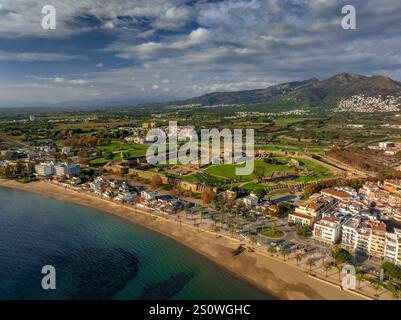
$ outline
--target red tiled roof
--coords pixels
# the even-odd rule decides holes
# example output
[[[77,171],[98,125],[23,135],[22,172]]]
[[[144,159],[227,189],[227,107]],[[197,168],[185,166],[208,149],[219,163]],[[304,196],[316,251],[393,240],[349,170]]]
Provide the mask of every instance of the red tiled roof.
[[[346,192],[340,190],[336,190],[332,188],[328,188],[321,191],[321,193],[338,198],[352,198],[352,195]]]
[[[289,215],[291,215],[307,219],[311,220],[314,218],[312,217],[301,213],[295,212],[294,212]]]

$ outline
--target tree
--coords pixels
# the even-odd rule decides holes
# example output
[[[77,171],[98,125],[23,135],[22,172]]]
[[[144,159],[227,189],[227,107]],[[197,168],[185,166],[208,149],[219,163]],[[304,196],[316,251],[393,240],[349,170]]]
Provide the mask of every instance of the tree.
[[[215,193],[212,191],[204,191],[203,193],[202,191],[201,198],[204,204],[209,204],[215,200]]]
[[[220,227],[216,225],[215,225],[213,229],[215,233],[219,233],[220,231]]]
[[[277,250],[275,246],[271,245],[269,245],[267,249],[268,251],[271,255],[272,257],[273,255],[273,254],[277,252]]]
[[[358,282],[358,288],[360,291],[361,287],[361,282],[365,280],[366,280],[366,274],[363,270],[359,269],[356,272],[356,279]]]
[[[328,271],[330,271],[331,270],[333,266],[331,262],[327,261],[323,264],[323,268],[325,272],[325,276],[327,277],[328,275]]]
[[[288,256],[289,252],[287,249],[282,249],[280,252],[281,256],[282,256],[284,261],[286,261],[286,257]]]
[[[297,234],[298,235],[306,238],[312,234],[312,227],[308,225],[303,225],[305,226],[297,226],[296,232]]]
[[[261,182],[262,178],[263,180],[264,174],[265,172],[264,167],[260,166],[255,166],[254,170],[254,174],[257,179],[258,179],[258,182]]]
[[[295,257],[297,265],[298,266],[302,259],[301,255],[298,253],[295,255]]]
[[[399,289],[398,286],[394,285],[391,281],[387,281],[387,282],[385,286],[386,289],[392,293],[393,297],[393,298],[398,299],[397,294],[399,293]]]
[[[341,264],[336,263],[335,266],[336,270],[337,268],[339,279],[340,282],[341,280],[341,273],[343,268]]]
[[[306,263],[309,268],[310,273],[311,272],[313,267],[316,265],[315,260],[314,258],[310,258],[306,261],[308,262]]]
[[[333,247],[331,253],[332,257],[336,260],[337,263],[342,264],[350,262],[352,260],[352,256],[347,250],[340,248],[336,245],[334,246]]]
[[[265,197],[267,193],[265,189],[255,189],[257,190],[253,190],[253,193],[260,199],[264,198]]]
[[[162,185],[162,180],[160,176],[156,175],[154,176],[153,177],[151,182],[151,186],[156,188],[160,187],[161,183]]]
[[[242,230],[242,225],[239,223],[237,223],[235,227],[238,233],[239,232]]]
[[[401,278],[401,268],[393,263],[386,261],[381,266],[381,267],[384,271],[384,272],[389,278],[393,279],[397,279],[397,280]]]
[[[256,246],[257,242],[257,241],[256,237],[252,236],[250,239],[250,242],[252,246]]]
[[[377,279],[373,279],[372,281],[371,279],[370,285],[375,291],[375,296],[378,296],[378,293],[381,287],[382,287],[382,283]]]
[[[112,152],[108,151],[104,153],[104,158],[107,160],[112,160],[114,158],[114,154]]]
[[[401,289],[397,287],[398,288],[394,288],[396,289],[392,292],[393,296],[394,299],[399,300],[401,297]]]

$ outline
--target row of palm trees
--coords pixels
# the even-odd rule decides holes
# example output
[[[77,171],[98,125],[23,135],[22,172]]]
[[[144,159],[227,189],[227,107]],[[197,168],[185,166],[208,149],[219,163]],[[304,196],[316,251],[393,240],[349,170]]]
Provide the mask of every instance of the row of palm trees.
[[[366,281],[369,282],[369,286],[375,290],[375,296],[378,297],[380,290],[384,290],[388,291],[392,294],[394,299],[401,299],[401,286],[398,285],[389,280],[382,282],[375,276],[369,274],[362,269],[358,268],[356,271],[357,289],[361,291],[362,289],[362,283]],[[324,257],[323,259],[322,268],[324,272],[325,277],[328,277],[331,269],[336,269],[338,274],[338,281],[341,281],[341,275],[343,268],[343,264],[338,262],[330,261],[324,261]],[[270,244],[267,248],[267,252],[273,255],[278,253],[283,259],[283,261],[286,261],[290,255],[289,251],[287,249],[283,249],[278,251],[276,247]],[[316,265],[317,267],[318,258],[309,257],[305,263],[311,273],[313,269]],[[294,256],[297,266],[299,266],[302,261],[302,255],[297,252]]]

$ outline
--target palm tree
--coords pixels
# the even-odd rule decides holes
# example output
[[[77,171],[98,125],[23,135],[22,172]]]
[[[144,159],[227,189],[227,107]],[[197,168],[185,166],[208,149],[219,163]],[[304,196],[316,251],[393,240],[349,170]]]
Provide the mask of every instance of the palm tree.
[[[237,223],[235,227],[237,231],[237,232],[241,230],[242,226],[240,223]]]
[[[343,268],[341,264],[335,264],[335,268],[337,269],[339,278],[339,281],[341,281],[341,272]]]
[[[376,279],[374,279],[370,282],[370,286],[375,290],[375,296],[377,297],[379,296],[378,293],[381,287],[382,287],[382,283]]]
[[[287,257],[289,253],[287,249],[282,249],[280,252],[281,256],[282,256],[284,261],[286,261],[286,257]]]
[[[309,271],[311,272],[313,267],[316,265],[315,260],[314,258],[309,258],[307,261],[307,266],[309,266]]]
[[[272,257],[273,255],[276,251],[276,248],[274,246],[270,245],[269,245],[267,251],[268,249],[268,251],[271,255]]]
[[[393,298],[397,300],[399,300],[401,297],[401,289],[397,288],[391,293],[393,294]]]
[[[180,212],[178,215],[177,213],[178,220],[179,218],[180,227],[181,229],[182,225],[182,220]]]
[[[356,274],[356,278],[358,282],[358,290],[362,289],[361,288],[361,282],[365,280],[366,280],[366,276],[365,271],[364,271],[360,269],[358,270],[357,270]]]
[[[323,268],[325,272],[325,276],[327,277],[328,275],[328,271],[330,271],[331,270],[333,266],[331,262],[327,261],[323,263]]]
[[[252,236],[250,239],[250,242],[252,246],[255,246],[257,244],[257,240],[256,237]]]
[[[297,265],[298,266],[302,259],[301,255],[298,253],[295,255],[295,257]]]

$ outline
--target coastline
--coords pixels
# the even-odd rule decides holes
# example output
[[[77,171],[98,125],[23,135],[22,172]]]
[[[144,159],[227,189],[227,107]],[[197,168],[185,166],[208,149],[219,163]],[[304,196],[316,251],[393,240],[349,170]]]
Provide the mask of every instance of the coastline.
[[[242,280],[279,299],[312,299],[323,300],[327,299],[336,300],[362,299],[362,297],[354,293],[342,290],[329,284],[310,277],[308,273],[294,266],[258,252],[246,252],[234,257],[232,253],[238,246],[241,241],[222,236],[218,237],[212,232],[203,230],[198,231],[196,227],[180,223],[173,219],[148,213],[87,194],[75,191],[47,182],[35,182],[23,184],[10,180],[0,180],[0,186],[11,188],[34,193],[52,198],[93,208],[104,212],[113,214],[172,239],[210,260]]]

